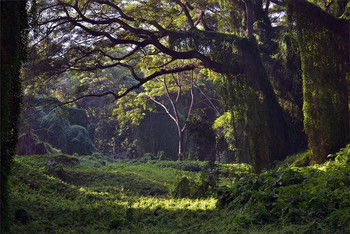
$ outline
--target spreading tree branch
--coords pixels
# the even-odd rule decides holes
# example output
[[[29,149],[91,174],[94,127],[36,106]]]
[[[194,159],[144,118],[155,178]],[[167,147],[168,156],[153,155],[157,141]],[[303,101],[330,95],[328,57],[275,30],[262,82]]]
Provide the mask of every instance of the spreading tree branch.
[[[64,105],[76,102],[84,98],[91,97],[101,97],[111,95],[114,97],[114,101],[121,98],[125,96],[132,91],[139,88],[144,84],[149,81],[156,78],[157,77],[162,75],[169,74],[186,71],[192,70],[198,68],[203,68],[202,64],[197,62],[193,62],[180,67],[166,69],[162,69],[159,71],[157,71],[146,77],[141,79],[141,78],[138,79],[139,83],[134,85],[130,87],[120,94],[118,94],[112,91],[108,91],[103,93],[97,94],[87,94],[66,102],[65,102],[60,105]]]

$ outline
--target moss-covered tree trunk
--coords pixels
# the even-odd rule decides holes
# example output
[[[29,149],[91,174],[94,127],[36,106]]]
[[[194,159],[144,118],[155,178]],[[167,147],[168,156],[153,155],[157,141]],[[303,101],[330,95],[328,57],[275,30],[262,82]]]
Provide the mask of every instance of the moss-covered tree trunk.
[[[317,7],[304,1],[293,1],[289,1],[291,11],[293,11],[297,24],[303,76],[304,108],[304,126],[308,139],[313,163],[321,163],[325,161],[328,155],[336,152],[343,147],[349,142],[349,50],[349,32],[350,26],[349,21],[338,19],[328,14]]]
[[[18,134],[18,124],[20,112],[20,104],[22,99],[21,84],[19,79],[21,63],[24,59],[25,53],[26,37],[23,33],[23,29],[26,28],[26,13],[25,9],[26,5],[26,1],[2,1],[0,6],[1,10],[1,183],[1,233],[5,232],[9,230],[9,190],[8,181],[11,170],[12,163],[15,152]]]

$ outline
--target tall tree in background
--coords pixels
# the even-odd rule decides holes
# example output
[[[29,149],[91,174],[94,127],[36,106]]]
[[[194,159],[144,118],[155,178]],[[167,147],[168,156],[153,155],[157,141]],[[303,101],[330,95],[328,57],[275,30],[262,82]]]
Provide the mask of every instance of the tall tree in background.
[[[9,186],[8,181],[11,170],[13,160],[16,150],[16,146],[18,134],[18,125],[20,114],[20,104],[22,99],[21,84],[19,77],[20,74],[21,64],[25,59],[26,55],[26,32],[24,31],[27,27],[26,1],[0,1],[1,17],[1,178],[0,182],[1,200],[1,233],[8,231],[10,226],[9,205]]]
[[[163,109],[167,115],[176,125],[178,136],[178,160],[183,160],[184,148],[184,134],[187,129],[187,123],[189,120],[193,109],[198,108],[199,99],[200,100],[215,111],[217,109],[210,97],[204,93],[202,89],[195,83],[199,83],[200,75],[198,71],[182,72],[170,75],[167,79],[165,75],[161,78],[158,78],[144,85],[146,92],[141,93],[140,95],[144,95]]]
[[[157,78],[157,81],[153,87],[148,85],[146,87],[149,92],[141,93],[147,96],[147,98],[151,100],[162,108],[173,121],[176,125],[178,136],[178,160],[183,160],[184,147],[183,146],[183,136],[186,129],[186,122],[191,114],[193,108],[194,98],[194,72],[192,71],[190,75],[186,75],[184,72],[172,74],[172,79],[166,79],[166,75],[163,75],[163,78]],[[189,89],[190,94],[190,98],[189,105],[187,111],[183,113],[185,117],[181,118],[181,113],[179,109],[179,105],[180,97],[183,96],[183,92],[189,91],[185,89]],[[166,95],[167,99],[171,106],[171,108],[156,99],[156,95],[161,97]],[[172,92],[175,92],[177,96],[173,97]]]

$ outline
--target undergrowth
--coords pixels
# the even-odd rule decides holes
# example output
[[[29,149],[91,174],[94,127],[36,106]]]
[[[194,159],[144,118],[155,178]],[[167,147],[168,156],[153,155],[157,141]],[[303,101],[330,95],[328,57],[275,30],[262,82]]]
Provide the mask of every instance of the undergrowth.
[[[236,212],[239,214],[234,218],[235,222],[242,226],[269,224],[292,225],[299,225],[299,227],[304,227],[303,232],[309,232],[326,233],[331,232],[350,233],[350,144],[335,155],[335,159],[324,164],[307,167],[283,167],[276,170],[267,171],[259,175],[253,175],[243,178],[232,186],[225,186],[220,188],[218,192],[218,200],[217,205]]]
[[[207,163],[195,162],[147,161],[134,160],[114,161],[102,155],[86,156],[50,155],[16,156],[11,180],[12,186],[12,205],[11,218],[13,223],[11,233],[114,233],[118,232],[133,233],[250,233],[273,232],[277,233],[350,232],[350,204],[349,179],[350,173],[349,162],[350,146],[335,155],[328,163],[305,168],[288,166],[283,162],[279,169],[267,171],[259,175],[251,174],[248,165],[229,165],[217,164],[210,168]],[[294,163],[289,159],[288,165]]]

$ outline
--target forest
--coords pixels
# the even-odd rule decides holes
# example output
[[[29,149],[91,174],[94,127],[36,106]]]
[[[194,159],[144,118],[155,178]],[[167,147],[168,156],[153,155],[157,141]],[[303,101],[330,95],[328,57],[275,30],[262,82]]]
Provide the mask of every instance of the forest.
[[[350,233],[350,63],[350,2],[346,0],[143,0],[20,0],[1,2],[1,233],[266,233]]]

